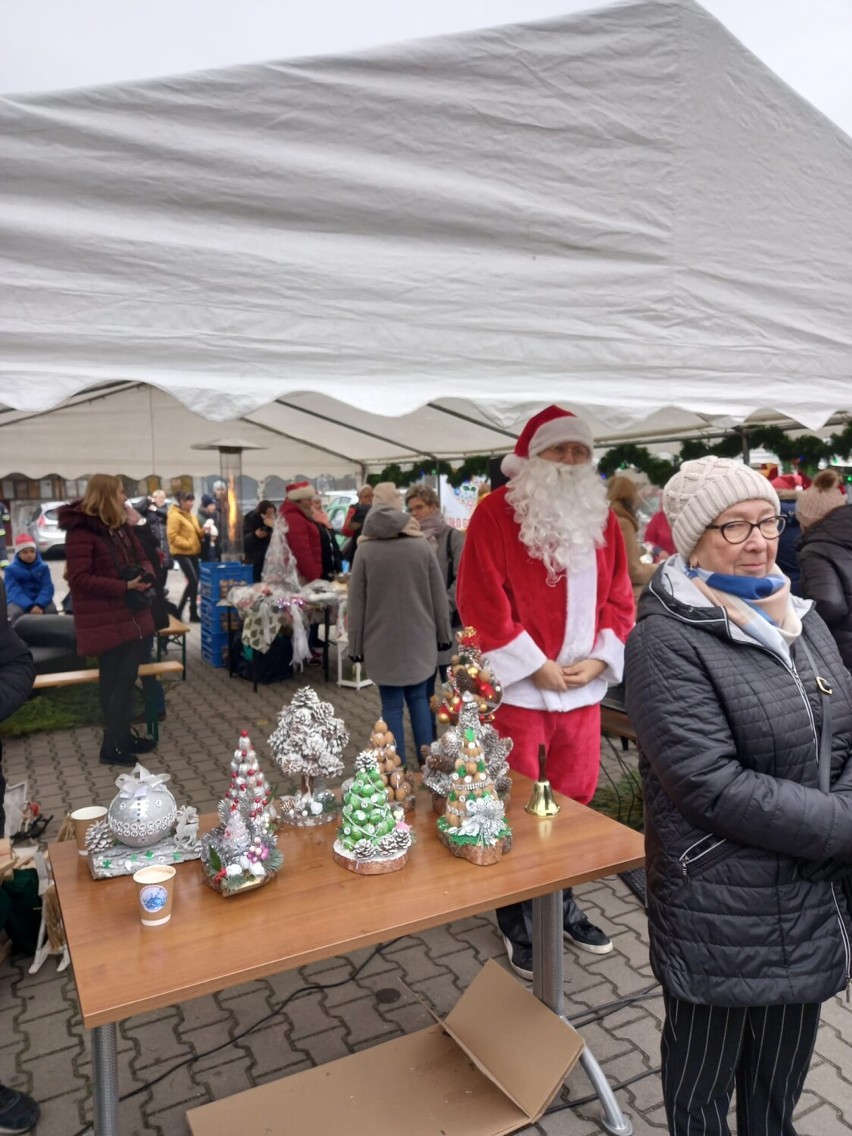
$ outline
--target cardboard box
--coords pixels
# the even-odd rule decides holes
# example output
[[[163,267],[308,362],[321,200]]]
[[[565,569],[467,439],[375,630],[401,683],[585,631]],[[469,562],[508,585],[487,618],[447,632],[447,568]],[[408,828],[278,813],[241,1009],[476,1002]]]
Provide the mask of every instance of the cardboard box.
[[[502,1136],[535,1123],[542,1115],[584,1050],[582,1038],[496,963],[489,960],[444,1022],[318,1067],[187,1112],[192,1136],[274,1136],[315,1136],[319,1133],[344,1132],[348,1136],[372,1136],[397,1130],[413,1136]]]

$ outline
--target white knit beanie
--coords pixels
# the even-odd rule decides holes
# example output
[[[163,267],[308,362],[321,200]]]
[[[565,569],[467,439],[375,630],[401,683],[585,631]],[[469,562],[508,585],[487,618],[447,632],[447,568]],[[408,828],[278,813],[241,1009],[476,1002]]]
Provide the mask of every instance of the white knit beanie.
[[[700,540],[707,526],[728,508],[743,501],[762,499],[771,503],[776,512],[780,512],[780,504],[777,494],[768,479],[738,460],[710,456],[685,462],[663,489],[662,505],[664,513],[670,524],[676,549],[687,560]]]

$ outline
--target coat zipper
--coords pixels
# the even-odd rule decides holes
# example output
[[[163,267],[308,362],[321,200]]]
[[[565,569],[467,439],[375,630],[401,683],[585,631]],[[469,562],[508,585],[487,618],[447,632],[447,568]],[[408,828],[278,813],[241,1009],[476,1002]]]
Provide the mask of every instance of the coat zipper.
[[[691,855],[695,849],[709,839],[713,839],[712,836],[704,836],[687,848],[681,855],[679,859],[683,876],[687,877],[690,866],[695,864],[704,857],[718,848],[727,842],[727,838],[720,838],[703,850],[695,855]]]

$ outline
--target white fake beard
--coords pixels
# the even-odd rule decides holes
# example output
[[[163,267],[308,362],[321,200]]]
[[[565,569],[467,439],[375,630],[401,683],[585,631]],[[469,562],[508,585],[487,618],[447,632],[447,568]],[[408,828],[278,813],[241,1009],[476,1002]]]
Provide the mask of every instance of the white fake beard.
[[[603,546],[608,510],[605,488],[593,464],[566,465],[532,457],[518,476],[510,481],[507,491],[507,499],[514,509],[514,518],[520,526],[520,537],[533,557],[542,561],[546,567],[548,583],[555,584],[566,572],[590,566],[594,558],[595,548]]]

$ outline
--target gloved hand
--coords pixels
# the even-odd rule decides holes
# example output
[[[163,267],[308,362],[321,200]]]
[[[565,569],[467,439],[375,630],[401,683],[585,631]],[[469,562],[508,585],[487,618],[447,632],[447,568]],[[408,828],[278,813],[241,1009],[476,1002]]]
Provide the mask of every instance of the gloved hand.
[[[443,652],[449,650],[454,645],[450,642],[440,642],[436,645],[439,652]]]

